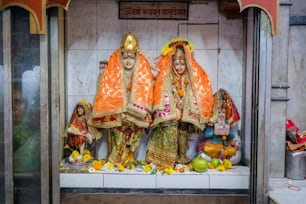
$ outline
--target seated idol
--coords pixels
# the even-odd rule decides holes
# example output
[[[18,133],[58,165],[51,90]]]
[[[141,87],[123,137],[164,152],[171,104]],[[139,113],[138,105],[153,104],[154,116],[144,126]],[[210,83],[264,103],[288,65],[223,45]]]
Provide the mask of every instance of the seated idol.
[[[64,135],[66,142],[65,140],[64,152],[64,156],[69,158],[69,161],[73,164],[83,164],[85,163],[94,156],[94,149],[92,148],[93,142],[96,137],[97,133],[96,129],[88,125],[88,120],[92,109],[92,105],[88,102],[83,99],[81,99],[75,106]],[[85,149],[89,151],[87,151],[88,156],[84,157],[85,153]]]
[[[215,102],[214,103],[214,113],[209,123],[204,130],[203,135],[203,140],[198,147],[198,151],[205,157],[209,160],[212,158],[224,159],[228,159],[234,164],[238,164],[241,159],[241,151],[240,144],[241,146],[241,141],[238,129],[238,123],[240,119],[240,115],[236,107],[234,102],[231,97],[227,91],[223,89],[219,89],[214,95]]]

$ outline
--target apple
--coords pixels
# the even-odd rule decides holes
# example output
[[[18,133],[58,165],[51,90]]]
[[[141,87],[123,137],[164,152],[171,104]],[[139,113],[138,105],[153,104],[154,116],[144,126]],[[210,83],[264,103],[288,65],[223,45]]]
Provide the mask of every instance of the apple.
[[[194,171],[198,172],[202,173],[200,172],[205,172],[207,170],[208,166],[208,162],[205,158],[199,157],[195,157],[192,162],[192,164]]]
[[[221,161],[217,158],[212,158],[210,162],[216,169],[221,163]]]

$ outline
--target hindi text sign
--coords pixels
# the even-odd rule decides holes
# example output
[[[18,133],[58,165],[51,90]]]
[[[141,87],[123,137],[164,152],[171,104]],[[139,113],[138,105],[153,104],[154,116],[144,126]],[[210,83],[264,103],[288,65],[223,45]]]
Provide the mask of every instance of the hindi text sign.
[[[122,1],[120,2],[119,3],[119,18],[122,19],[171,19],[184,20],[188,20],[188,13],[189,3],[187,2],[136,2]]]

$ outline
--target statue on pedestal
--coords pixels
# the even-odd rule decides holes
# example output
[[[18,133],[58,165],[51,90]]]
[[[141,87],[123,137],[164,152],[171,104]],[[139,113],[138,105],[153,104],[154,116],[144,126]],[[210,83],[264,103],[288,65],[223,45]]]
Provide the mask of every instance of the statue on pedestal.
[[[150,63],[140,51],[137,38],[133,33],[127,32],[122,38],[121,47],[113,52],[108,61],[108,65],[104,73],[101,77],[97,93],[94,102],[93,111],[90,120],[90,124],[98,128],[110,128],[112,139],[112,149],[107,161],[117,165],[123,164],[127,160],[134,160],[134,154],[138,148],[142,134],[143,128],[149,127],[151,120],[151,115],[153,96],[153,78]]]
[[[172,40],[163,47],[161,57],[157,64],[159,69],[154,88],[153,115],[153,125],[156,129],[150,142],[146,157],[147,161],[159,165],[173,166],[176,163],[186,164],[192,160],[186,154],[188,147],[188,136],[196,129],[202,130],[212,115],[213,111],[213,94],[210,80],[207,74],[197,62],[192,55],[193,50],[193,46],[191,42],[182,38],[177,38]]]

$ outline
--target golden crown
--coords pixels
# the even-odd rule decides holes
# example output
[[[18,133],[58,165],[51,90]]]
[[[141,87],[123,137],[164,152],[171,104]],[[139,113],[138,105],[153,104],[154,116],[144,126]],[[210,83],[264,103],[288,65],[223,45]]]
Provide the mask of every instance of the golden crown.
[[[121,44],[121,48],[123,52],[128,51],[136,52],[138,48],[138,41],[136,37],[133,33],[129,32],[123,35],[125,36],[122,37]]]

